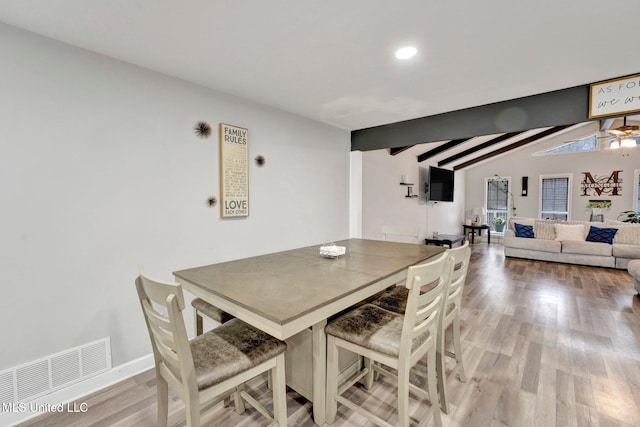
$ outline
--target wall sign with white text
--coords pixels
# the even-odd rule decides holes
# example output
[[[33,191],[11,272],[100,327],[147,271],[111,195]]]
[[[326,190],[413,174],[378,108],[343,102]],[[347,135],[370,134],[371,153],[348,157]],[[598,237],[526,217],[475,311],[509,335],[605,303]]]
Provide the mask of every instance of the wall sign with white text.
[[[640,111],[640,74],[624,77],[591,84],[589,98],[589,119],[595,118],[621,115]]]
[[[248,129],[238,127],[226,124],[220,123],[220,169],[221,201],[220,205],[221,213],[221,217],[239,217],[248,216],[249,212],[248,159]]]

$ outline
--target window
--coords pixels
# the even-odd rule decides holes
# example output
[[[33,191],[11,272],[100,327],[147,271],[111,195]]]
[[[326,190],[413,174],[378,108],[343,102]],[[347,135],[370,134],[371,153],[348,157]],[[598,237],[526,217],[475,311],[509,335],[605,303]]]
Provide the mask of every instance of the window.
[[[550,155],[563,153],[574,152],[596,151],[598,148],[597,139],[596,135],[590,135],[590,136],[577,140],[569,142],[566,142],[558,146],[548,149],[534,153],[534,156]]]
[[[569,191],[571,187],[571,174],[563,175],[540,175],[540,218],[545,219],[557,219],[568,220],[570,216]]]
[[[494,221],[495,217],[502,217],[506,220],[508,220],[509,214],[509,197],[511,185],[511,179],[507,177],[493,177],[491,178],[485,178],[485,206],[487,218],[486,219],[486,223],[492,226],[492,230],[495,230]]]

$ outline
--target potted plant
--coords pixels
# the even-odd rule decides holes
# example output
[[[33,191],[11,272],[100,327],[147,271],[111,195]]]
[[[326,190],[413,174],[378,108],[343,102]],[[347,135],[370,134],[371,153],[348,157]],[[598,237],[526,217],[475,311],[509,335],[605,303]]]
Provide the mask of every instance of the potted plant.
[[[497,232],[503,232],[506,224],[506,221],[504,217],[500,216],[496,216],[493,221],[495,230]]]
[[[589,203],[586,207],[586,208],[593,209],[606,209],[611,208],[612,204],[611,201],[605,200],[601,201],[593,201]]]
[[[617,219],[623,222],[634,223],[640,223],[640,212],[630,211],[624,211],[619,214]]]
[[[591,200],[585,207],[592,210],[590,221],[599,221],[604,222],[603,209],[607,209],[611,208],[612,204],[610,200]]]

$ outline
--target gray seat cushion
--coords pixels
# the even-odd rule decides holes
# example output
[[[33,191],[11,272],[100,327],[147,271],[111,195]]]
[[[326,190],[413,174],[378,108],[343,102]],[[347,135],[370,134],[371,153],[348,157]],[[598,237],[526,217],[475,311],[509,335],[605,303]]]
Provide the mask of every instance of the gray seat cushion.
[[[408,295],[408,289],[404,286],[395,286],[388,289],[380,296],[370,303],[384,309],[395,313],[404,314],[406,310],[406,306]]]
[[[366,304],[336,319],[325,328],[326,333],[364,347],[395,357],[399,356],[399,349],[404,319],[403,315],[389,311],[372,304]],[[428,339],[429,335],[427,333],[413,339],[412,350]]]
[[[640,259],[640,245],[625,244],[619,243],[613,243],[613,256],[623,258]]]
[[[206,316],[220,323],[224,323],[234,318],[233,316],[229,314],[209,303],[200,298],[195,298],[191,303],[194,309],[195,309]]]
[[[607,243],[580,241],[573,241],[570,240],[562,242],[562,253],[573,254],[587,255],[610,256],[612,255],[612,245]]]
[[[285,343],[237,319],[233,319],[216,328],[189,341],[195,367],[196,380],[199,390],[207,388],[258,365],[278,355],[286,350]],[[173,372],[179,377],[179,373]]]
[[[560,253],[561,249],[561,244],[559,241],[543,239],[512,237],[504,237],[504,246],[513,248],[537,251],[556,253]]]

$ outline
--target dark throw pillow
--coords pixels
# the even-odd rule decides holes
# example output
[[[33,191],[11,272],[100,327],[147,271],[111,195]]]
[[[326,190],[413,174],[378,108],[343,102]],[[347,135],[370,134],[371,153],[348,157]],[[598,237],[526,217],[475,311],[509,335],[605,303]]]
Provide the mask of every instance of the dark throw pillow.
[[[598,242],[611,244],[613,243],[613,239],[615,235],[618,230],[617,228],[599,228],[601,227],[590,226],[589,233],[585,241],[594,242]]]
[[[532,225],[527,225],[516,223],[514,223],[516,237],[530,238],[534,238],[534,234],[533,227]]]

